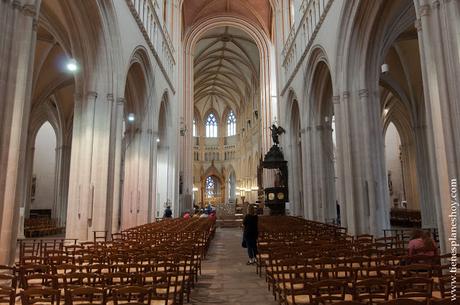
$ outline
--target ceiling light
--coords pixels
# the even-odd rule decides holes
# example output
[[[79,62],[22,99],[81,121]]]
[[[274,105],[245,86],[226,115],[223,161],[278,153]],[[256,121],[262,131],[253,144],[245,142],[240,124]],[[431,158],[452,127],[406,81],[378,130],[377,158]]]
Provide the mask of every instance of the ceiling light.
[[[156,141],[158,144],[160,142],[160,138],[157,138]]]
[[[76,60],[74,59],[70,59],[67,63],[66,67],[68,71],[73,72],[77,71],[78,70],[78,66]]]
[[[135,117],[134,113],[129,113],[127,118],[128,122],[132,122],[131,123],[135,121]]]
[[[381,69],[381,73],[384,74],[388,73],[389,71],[389,65],[385,63],[383,65],[382,63]]]

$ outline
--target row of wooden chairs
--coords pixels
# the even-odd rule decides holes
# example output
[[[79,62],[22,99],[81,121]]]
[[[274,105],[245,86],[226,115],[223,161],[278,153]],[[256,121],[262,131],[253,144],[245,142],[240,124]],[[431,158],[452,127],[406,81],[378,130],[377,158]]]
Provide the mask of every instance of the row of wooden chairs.
[[[23,305],[42,304],[48,304],[59,305],[64,298],[64,304],[73,304],[84,305],[88,304],[95,305],[103,305],[108,303],[109,301],[106,290],[100,288],[90,287],[78,287],[78,288],[66,290],[63,298],[59,290],[49,288],[43,289],[32,288],[22,291],[20,295]],[[137,286],[128,286],[114,289],[113,296],[110,301],[115,305],[123,305],[128,304],[137,305],[146,304],[155,305],[172,304],[168,296],[168,292],[160,293],[157,292],[152,288]]]
[[[399,298],[422,298],[427,303],[432,301],[433,297],[441,298],[460,297],[459,295],[451,296],[451,277],[448,273],[448,266],[445,262],[448,255],[433,257],[422,256],[408,257],[405,250],[400,245],[395,237],[376,238],[372,235],[348,236],[341,228],[291,217],[280,217],[276,218],[260,217],[259,222],[259,231],[257,271],[260,276],[264,270],[268,287],[280,304],[311,304],[350,300],[361,301],[373,304],[375,299],[381,302]]]
[[[215,221],[207,219],[192,219],[188,220],[176,219],[141,226],[123,231],[119,234],[113,235],[114,239],[109,241],[105,238],[88,242],[72,243],[57,243],[52,248],[34,241],[31,246],[24,244],[24,249],[30,248],[34,250],[30,252],[24,251],[15,267],[5,267],[4,281],[0,280],[0,295],[7,300],[19,294],[24,305],[35,303],[33,295],[38,294],[38,300],[45,299],[47,295],[40,295],[40,291],[48,293],[54,303],[63,301],[71,305],[75,300],[70,297],[77,289],[98,289],[101,303],[115,302],[117,290],[124,288],[135,287],[149,290],[144,301],[150,304],[183,304],[185,296],[190,302],[190,293],[201,272],[201,263],[215,231]],[[59,294],[59,298],[53,296],[57,290]]]

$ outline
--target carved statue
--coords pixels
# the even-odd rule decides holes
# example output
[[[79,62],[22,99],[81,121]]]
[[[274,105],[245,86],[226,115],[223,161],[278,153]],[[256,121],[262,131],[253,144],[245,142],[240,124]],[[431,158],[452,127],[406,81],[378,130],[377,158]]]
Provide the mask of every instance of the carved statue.
[[[273,141],[276,145],[279,145],[279,135],[285,133],[285,130],[280,126],[276,126],[274,123],[270,128]]]

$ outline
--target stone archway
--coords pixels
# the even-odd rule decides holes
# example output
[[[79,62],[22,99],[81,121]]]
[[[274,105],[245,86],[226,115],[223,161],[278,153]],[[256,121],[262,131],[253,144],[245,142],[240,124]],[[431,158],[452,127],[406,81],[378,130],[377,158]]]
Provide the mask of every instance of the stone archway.
[[[275,67],[274,56],[274,50],[269,39],[263,30],[252,24],[243,18],[232,16],[219,16],[205,19],[201,22],[193,26],[191,30],[187,32],[184,41],[184,53],[182,59],[182,63],[185,68],[184,78],[182,80],[184,87],[182,100],[183,102],[181,112],[186,126],[192,126],[194,113],[193,94],[194,90],[193,66],[193,51],[197,42],[203,34],[212,29],[228,26],[237,28],[247,33],[255,42],[259,50],[259,55],[261,64],[260,69],[260,88],[262,88],[260,96],[260,103],[261,107],[259,115],[262,120],[261,135],[262,150],[266,152],[271,145],[271,140],[268,127],[269,127],[277,115],[278,109],[276,101],[272,97],[276,91],[276,85],[272,67]],[[184,184],[186,188],[192,189],[193,183],[192,151],[193,143],[191,134],[187,134],[181,141],[182,152],[181,159],[183,161],[181,165],[181,170],[184,174]],[[263,181],[270,183],[268,178]]]
[[[120,211],[121,227],[125,228],[146,223],[150,220],[152,207],[150,191],[151,165],[150,155],[152,142],[156,144],[156,140],[152,134],[153,122],[153,110],[151,96],[154,86],[150,63],[145,49],[137,49],[134,53],[130,63],[126,78],[124,111],[123,118],[123,133],[121,157],[122,170],[120,175],[123,177],[121,186],[122,198]]]
[[[303,183],[303,163],[302,141],[301,132],[302,128],[301,123],[301,114],[296,94],[292,90],[288,97],[289,103],[286,122],[289,122],[288,135],[288,140],[287,140],[289,151],[289,158],[288,163],[289,169],[289,188],[290,194],[289,196],[291,204],[291,214],[297,216],[305,216],[305,210]]]

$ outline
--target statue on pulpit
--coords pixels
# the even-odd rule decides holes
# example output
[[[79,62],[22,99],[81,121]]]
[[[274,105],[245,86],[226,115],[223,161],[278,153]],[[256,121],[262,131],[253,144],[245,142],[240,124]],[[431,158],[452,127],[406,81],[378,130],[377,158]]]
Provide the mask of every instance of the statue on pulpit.
[[[274,123],[271,128],[270,126],[271,134],[274,143],[279,146],[279,135],[280,135],[286,132],[285,131],[281,126],[276,126]]]

